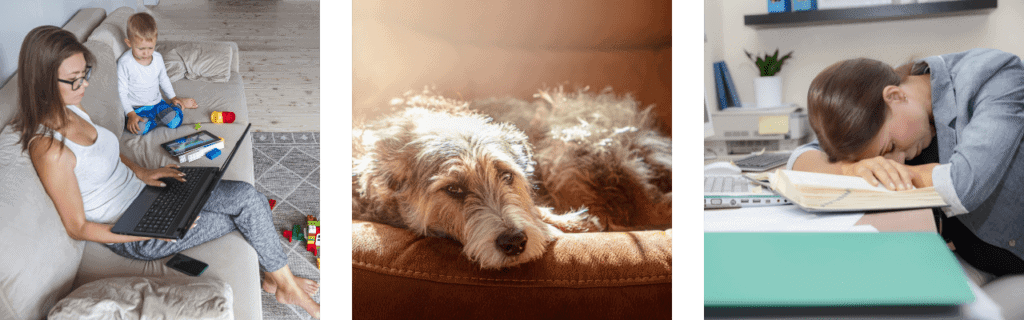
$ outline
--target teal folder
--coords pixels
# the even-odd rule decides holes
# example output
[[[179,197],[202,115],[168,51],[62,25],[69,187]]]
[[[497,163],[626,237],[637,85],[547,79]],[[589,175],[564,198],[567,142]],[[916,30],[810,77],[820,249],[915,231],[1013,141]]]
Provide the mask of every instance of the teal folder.
[[[935,233],[704,233],[704,291],[705,307],[801,307],[926,306],[958,305],[972,302],[974,298],[963,270],[941,237]]]

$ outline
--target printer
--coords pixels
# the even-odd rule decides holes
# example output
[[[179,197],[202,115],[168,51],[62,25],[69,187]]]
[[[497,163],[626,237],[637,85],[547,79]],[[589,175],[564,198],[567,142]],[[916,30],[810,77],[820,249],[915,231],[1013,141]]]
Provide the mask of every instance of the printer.
[[[775,108],[727,108],[711,115],[713,123],[714,134],[705,138],[705,153],[709,152],[716,156],[746,154],[763,151],[790,151],[814,139],[806,114],[802,112],[800,107],[794,104]]]

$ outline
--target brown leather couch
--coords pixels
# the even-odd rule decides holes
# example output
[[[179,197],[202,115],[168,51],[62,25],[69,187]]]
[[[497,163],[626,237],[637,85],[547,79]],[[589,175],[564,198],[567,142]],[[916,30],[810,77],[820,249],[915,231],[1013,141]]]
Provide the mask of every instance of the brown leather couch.
[[[354,3],[353,46],[353,111],[355,120],[372,118],[389,111],[388,100],[431,84],[439,94],[463,100],[510,96],[531,102],[538,89],[560,85],[570,89],[587,86],[596,91],[610,85],[617,94],[631,93],[643,105],[654,105],[664,134],[671,134],[671,3],[667,1],[539,1],[454,0],[441,2],[418,0],[410,1],[361,1]],[[353,219],[353,319],[534,319],[565,318],[582,319],[658,319],[671,317],[671,230],[572,234],[553,242],[541,259],[501,271],[483,270],[461,255],[461,245],[449,239],[418,237],[405,230]]]

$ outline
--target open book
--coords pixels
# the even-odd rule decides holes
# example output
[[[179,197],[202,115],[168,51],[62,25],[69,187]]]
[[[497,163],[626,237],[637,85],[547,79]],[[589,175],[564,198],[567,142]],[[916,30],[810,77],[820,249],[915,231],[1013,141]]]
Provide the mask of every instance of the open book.
[[[935,189],[931,187],[902,191],[891,191],[879,186],[873,186],[860,177],[785,170],[778,170],[773,173],[767,174],[771,189],[805,210],[811,212],[874,211],[884,210],[885,211],[924,208],[943,207],[948,206]]]

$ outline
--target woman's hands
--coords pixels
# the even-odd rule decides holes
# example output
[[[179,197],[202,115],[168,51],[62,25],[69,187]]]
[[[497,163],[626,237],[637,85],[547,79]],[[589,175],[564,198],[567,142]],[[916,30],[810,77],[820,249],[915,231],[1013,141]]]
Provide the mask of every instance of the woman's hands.
[[[165,182],[158,180],[164,178],[171,178],[182,182],[186,181],[184,173],[178,170],[179,166],[175,164],[169,164],[163,167],[155,169],[147,169],[141,168],[135,171],[137,177],[148,185],[158,187],[164,187],[166,186]]]
[[[879,156],[865,159],[852,163],[845,163],[841,165],[842,175],[859,176],[865,179],[868,183],[876,186],[880,184],[889,190],[895,190],[899,191],[932,186],[931,175],[932,169],[939,163],[933,163],[916,166],[908,166],[902,163]]]

